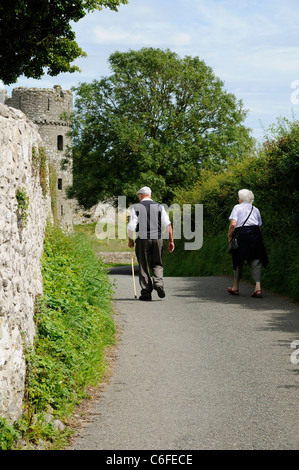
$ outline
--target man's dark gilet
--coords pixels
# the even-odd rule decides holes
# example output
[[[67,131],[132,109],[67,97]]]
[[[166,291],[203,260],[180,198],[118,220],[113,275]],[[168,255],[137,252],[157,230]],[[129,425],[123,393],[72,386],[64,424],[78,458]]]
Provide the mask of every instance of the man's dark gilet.
[[[136,227],[136,238],[145,239],[162,239],[161,224],[161,218],[162,206],[158,203],[151,200],[144,200],[139,203],[134,205],[137,217],[138,217],[138,223]]]

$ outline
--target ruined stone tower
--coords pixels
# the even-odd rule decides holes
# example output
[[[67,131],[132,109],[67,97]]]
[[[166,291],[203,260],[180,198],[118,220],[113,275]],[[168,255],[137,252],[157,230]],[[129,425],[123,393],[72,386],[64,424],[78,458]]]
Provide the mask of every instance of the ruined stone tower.
[[[56,211],[58,220],[61,226],[69,231],[72,230],[73,201],[66,198],[66,191],[67,186],[72,185],[72,170],[69,166],[67,170],[61,170],[61,163],[65,155],[66,148],[71,147],[71,139],[67,134],[70,130],[70,124],[60,116],[64,113],[71,114],[73,107],[73,96],[71,92],[62,90],[61,86],[56,85],[52,88],[29,88],[21,87],[13,89],[11,98],[5,98],[5,104],[9,106],[23,111],[27,116],[31,120],[38,126],[39,132],[44,144],[50,164],[52,164],[56,172],[56,191],[57,195],[56,204]]]

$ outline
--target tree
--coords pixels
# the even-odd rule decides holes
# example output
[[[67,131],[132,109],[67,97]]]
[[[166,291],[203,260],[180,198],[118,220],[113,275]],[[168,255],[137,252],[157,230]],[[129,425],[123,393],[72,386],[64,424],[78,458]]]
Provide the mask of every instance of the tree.
[[[12,0],[8,1],[0,0],[0,79],[6,84],[14,83],[20,75],[24,75],[28,78],[41,78],[46,68],[49,74],[54,76],[61,72],[70,72],[79,71],[78,67],[70,64],[75,59],[86,55],[75,41],[75,35],[70,24],[71,21],[77,22],[91,11],[100,10],[104,7],[116,10],[121,3],[126,4],[129,0]]]
[[[74,182],[70,195],[77,198],[82,205],[89,206],[108,197],[124,194],[130,199],[136,197],[136,190],[143,185],[151,186],[157,196],[166,202],[170,201],[174,188],[191,186],[205,167],[222,168],[230,158],[237,158],[249,151],[253,143],[248,130],[243,124],[246,113],[233,95],[223,90],[223,84],[206,64],[197,57],[180,58],[176,53],[166,50],[144,48],[138,51],[114,52],[109,59],[113,75],[88,83],[83,83],[74,89],[76,94],[75,111],[73,118],[73,152]]]

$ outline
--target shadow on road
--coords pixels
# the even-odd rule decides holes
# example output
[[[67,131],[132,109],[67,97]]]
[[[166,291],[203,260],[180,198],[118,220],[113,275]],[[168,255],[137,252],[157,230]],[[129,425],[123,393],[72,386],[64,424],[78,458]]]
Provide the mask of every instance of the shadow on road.
[[[132,269],[131,265],[124,265],[120,266],[114,266],[109,268],[108,273],[110,275],[132,275]],[[134,268],[134,274],[137,275],[138,275],[139,271],[139,267],[135,265]]]
[[[222,277],[189,277],[165,278],[166,298],[162,300],[167,302],[167,296],[183,298],[186,306],[190,303],[195,303],[215,302],[227,305],[231,305],[235,308],[248,309],[263,316],[263,323],[258,325],[258,329],[268,331],[278,331],[290,333],[293,338],[287,341],[289,345],[294,338],[299,340],[299,304],[294,303],[287,299],[264,289],[262,298],[252,298],[253,285],[247,281],[241,281],[240,286],[240,296],[233,296],[227,293],[227,288],[232,284],[232,278],[224,276]],[[128,275],[128,280],[132,275],[132,269],[130,264],[126,266],[117,266],[109,268],[109,275]],[[138,276],[139,270],[138,266],[134,266],[135,279],[137,290],[138,288]],[[131,299],[114,299],[119,301],[132,300],[137,300],[133,298]]]
[[[263,298],[252,298],[253,285],[247,281],[241,281],[240,286],[240,296],[233,296],[227,293],[227,288],[232,284],[232,278],[224,276],[222,277],[189,277],[165,278],[165,282],[167,294],[175,297],[184,298],[184,303],[195,302],[218,302],[224,304],[229,304],[259,312],[267,315],[267,323],[263,328],[269,330],[276,330],[288,332],[297,333],[299,338],[299,304],[294,303],[286,299],[263,288]],[[109,275],[123,275],[132,276],[132,269],[130,264],[125,266],[117,266],[109,268]],[[134,265],[134,271],[136,285],[138,289],[138,276],[139,270],[138,265]],[[175,288],[171,289],[172,282],[170,280],[176,279]],[[168,292],[167,285],[168,279],[171,287]]]
[[[253,286],[249,282],[241,281],[240,286],[240,292],[239,296],[233,296],[227,292],[228,287],[232,285],[232,279],[228,277],[187,277],[183,278],[176,278],[178,281],[174,295],[195,301],[205,301],[209,300],[217,302],[242,305],[247,308],[258,310],[291,310],[299,314],[299,305],[285,298],[264,289],[262,298],[252,298]]]
[[[175,290],[172,295],[185,299],[185,303],[192,302],[218,302],[224,304],[256,311],[264,315],[265,320],[264,324],[261,328],[265,330],[282,331],[297,334],[299,341],[299,304],[294,303],[285,298],[263,289],[263,298],[252,298],[251,294],[253,290],[253,286],[248,282],[244,281],[240,283],[240,296],[233,296],[227,293],[227,289],[231,284],[231,279],[226,277],[199,277],[197,278],[182,278],[178,278],[178,283]]]

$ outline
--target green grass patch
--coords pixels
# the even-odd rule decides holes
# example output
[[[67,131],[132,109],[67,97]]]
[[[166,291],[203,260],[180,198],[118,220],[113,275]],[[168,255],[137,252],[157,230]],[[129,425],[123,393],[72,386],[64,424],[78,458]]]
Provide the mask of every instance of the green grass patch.
[[[130,251],[130,248],[128,246],[128,239],[118,239],[117,226],[115,229],[115,238],[108,238],[108,237],[103,240],[98,239],[96,236],[96,223],[89,223],[91,224],[80,225],[76,225],[74,228],[75,233],[79,233],[84,234],[89,241],[93,248],[95,253],[102,252],[117,252]],[[114,235],[114,226],[112,231],[111,229],[110,233]],[[104,227],[106,233],[107,229]],[[109,227],[108,232],[109,234]]]

